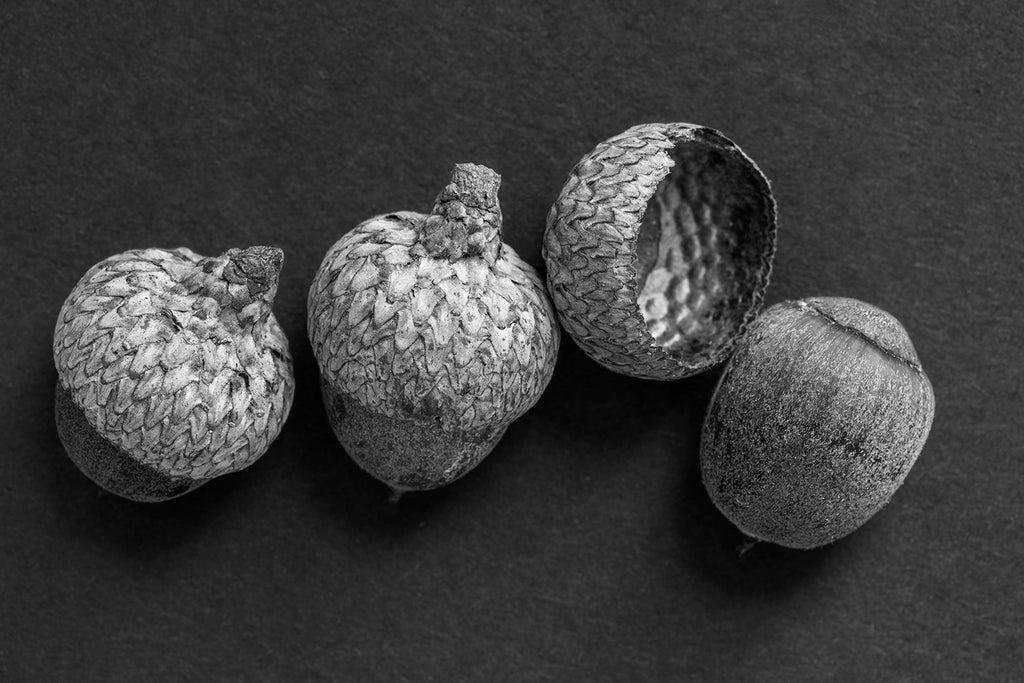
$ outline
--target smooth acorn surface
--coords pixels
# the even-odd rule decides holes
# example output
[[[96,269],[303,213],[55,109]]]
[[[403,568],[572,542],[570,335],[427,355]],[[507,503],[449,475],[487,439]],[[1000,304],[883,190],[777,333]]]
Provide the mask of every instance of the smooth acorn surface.
[[[704,423],[700,457],[703,482],[714,504],[742,531],[753,538],[795,548],[811,548],[828,544],[854,531],[880,510],[900,487],[925,444],[934,416],[934,393],[906,331],[893,316],[864,302],[846,298],[814,298],[776,304],[759,316],[738,343],[715,392]]]

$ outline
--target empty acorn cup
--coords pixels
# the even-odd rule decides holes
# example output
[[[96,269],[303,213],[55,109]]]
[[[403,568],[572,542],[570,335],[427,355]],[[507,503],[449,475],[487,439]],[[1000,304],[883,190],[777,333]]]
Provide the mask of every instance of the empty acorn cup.
[[[232,249],[219,257],[204,258],[185,248],[132,250],[103,259],[85,274],[63,304],[55,328],[53,350],[58,376],[55,401],[58,433],[69,456],[84,474],[108,491],[135,501],[155,502],[181,496],[217,476],[242,469],[259,459],[280,431],[292,403],[294,383],[287,340],[270,310],[283,260],[282,250],[271,247]]]
[[[576,165],[549,213],[543,246],[549,291],[563,327],[588,356],[613,371],[641,378],[669,380],[693,375],[727,359],[735,340],[759,312],[775,251],[776,209],[767,179],[739,147],[714,129],[683,123],[640,124],[600,144]]]

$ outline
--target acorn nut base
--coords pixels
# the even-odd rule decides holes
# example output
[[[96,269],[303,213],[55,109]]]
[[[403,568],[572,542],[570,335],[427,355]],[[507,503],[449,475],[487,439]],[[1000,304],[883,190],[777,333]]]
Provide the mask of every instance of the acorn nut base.
[[[450,483],[467,473],[492,451],[506,431],[506,427],[485,428],[474,433],[446,432],[438,428],[436,423],[393,417],[366,408],[356,399],[339,392],[322,382],[323,398],[334,433],[342,446],[359,467],[397,492],[433,489]]]
[[[139,502],[157,502],[173,499],[191,491],[206,483],[209,479],[194,479],[187,476],[171,476],[139,460],[101,435],[89,422],[83,409],[76,405],[69,391],[57,381],[55,391],[55,411],[58,433],[67,454],[81,472],[96,484],[108,492]]]

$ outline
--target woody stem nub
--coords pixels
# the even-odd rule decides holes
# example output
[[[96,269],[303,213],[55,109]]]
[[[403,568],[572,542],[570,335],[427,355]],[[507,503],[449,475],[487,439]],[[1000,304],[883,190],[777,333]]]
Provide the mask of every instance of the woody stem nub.
[[[496,172],[484,166],[473,164],[458,164],[454,167],[450,182],[438,195],[432,211],[422,224],[420,240],[429,255],[454,261],[466,257],[477,256],[492,265],[497,259],[501,245],[501,211],[497,196],[501,178]]]
[[[198,263],[195,272],[186,282],[186,286],[202,296],[197,305],[206,308],[206,302],[220,310],[219,317],[226,322],[230,320],[243,327],[248,327],[266,319],[270,312],[273,299],[276,294],[279,276],[283,263],[283,251],[277,247],[256,246],[243,249],[231,249],[220,256],[204,259]]]

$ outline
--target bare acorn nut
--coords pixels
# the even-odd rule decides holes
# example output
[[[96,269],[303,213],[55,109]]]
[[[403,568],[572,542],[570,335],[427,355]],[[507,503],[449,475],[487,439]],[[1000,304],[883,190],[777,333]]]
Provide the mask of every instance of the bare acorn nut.
[[[815,298],[776,304],[764,312],[741,338],[721,378],[704,422],[700,460],[704,485],[718,509],[748,536],[795,548],[811,548],[833,542],[859,528],[888,502],[905,478],[925,444],[934,416],[934,392],[904,327],[888,313],[863,302],[846,298]]]
[[[56,422],[66,452],[84,474],[106,490],[129,499],[146,502],[163,501],[189,492],[216,476],[243,469],[257,460],[278,434],[290,410],[294,389],[292,363],[286,338],[271,311],[284,252],[271,246],[229,250],[219,257],[204,258],[185,248],[132,250],[112,256],[93,266],[76,285],[61,309],[55,329],[53,351],[58,374],[56,390]]]
[[[320,369],[324,399],[337,438],[359,467],[399,492],[437,488],[466,474],[493,449],[510,424],[536,403],[552,376],[560,337],[552,308],[536,272],[500,239],[501,215],[497,194],[501,176],[481,165],[458,164],[429,215],[404,211],[370,218],[342,237],[327,253],[308,294],[308,331]]]
[[[775,249],[776,209],[767,179],[738,146],[713,129],[682,123],[640,124],[598,145],[576,165],[548,215],[544,244],[548,288],[563,327],[589,357],[615,372],[642,378],[668,380],[694,375],[726,359],[735,340],[757,314],[767,285]]]

